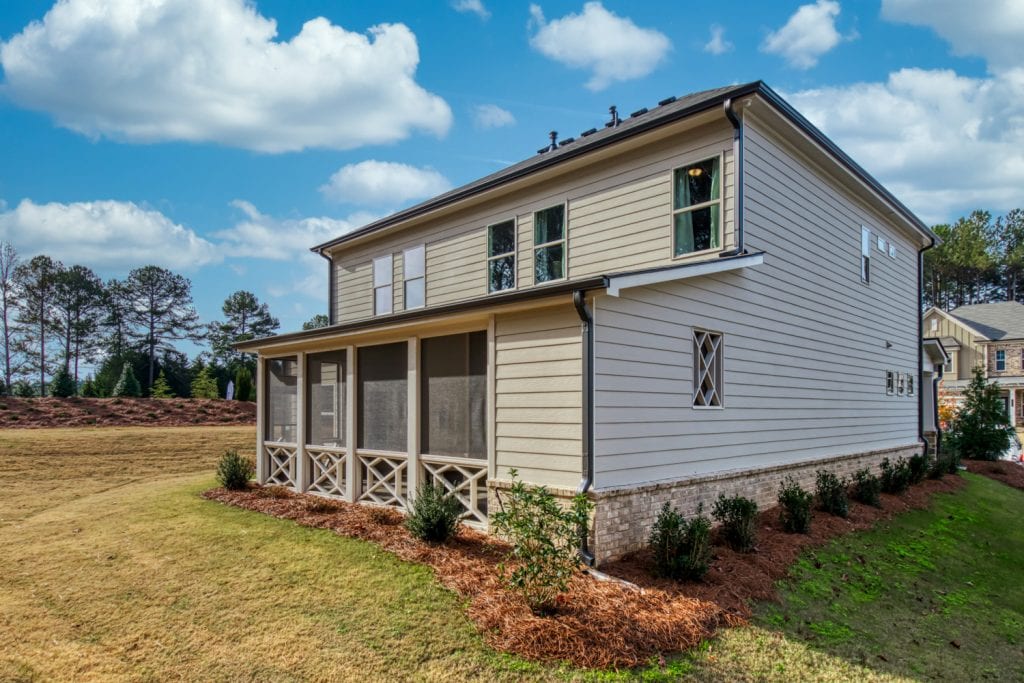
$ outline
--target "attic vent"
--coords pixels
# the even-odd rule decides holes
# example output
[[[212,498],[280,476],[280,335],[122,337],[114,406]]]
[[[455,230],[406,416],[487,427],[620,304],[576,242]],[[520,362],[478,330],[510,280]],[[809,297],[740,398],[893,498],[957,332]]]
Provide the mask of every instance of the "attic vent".
[[[574,138],[570,137],[563,140],[559,143],[559,146],[565,146],[573,142]]]
[[[648,108],[641,108],[630,115],[631,118],[637,117],[648,112]]]
[[[611,116],[611,120],[605,124],[605,127],[617,127],[621,122],[617,111],[617,107],[614,105],[609,106],[609,112]]]
[[[586,137],[593,134],[597,132],[597,128],[592,128],[580,133],[581,137]]]
[[[675,102],[677,98],[675,96],[671,96],[671,97],[666,98],[658,102],[658,106],[664,106],[671,103]]]
[[[558,134],[557,131],[550,131],[549,135],[550,141],[549,147],[548,149],[553,151],[553,150],[557,149],[557,138]]]

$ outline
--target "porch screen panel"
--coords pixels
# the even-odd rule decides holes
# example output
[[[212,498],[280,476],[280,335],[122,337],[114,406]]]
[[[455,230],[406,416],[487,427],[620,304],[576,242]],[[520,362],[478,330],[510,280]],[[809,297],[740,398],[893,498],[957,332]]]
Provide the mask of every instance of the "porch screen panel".
[[[297,405],[298,363],[295,357],[272,359],[266,361],[267,392],[265,440],[273,442],[295,443],[297,439]]]
[[[405,452],[407,448],[407,408],[408,404],[407,383],[407,343],[398,343],[360,348],[357,353],[358,371],[358,412],[359,416],[358,449]]]
[[[421,445],[423,453],[485,459],[487,454],[486,437],[486,380],[487,349],[486,332],[470,333],[423,339],[421,347]]]
[[[307,355],[308,412],[307,417],[307,444],[312,445],[338,447],[345,446],[346,384],[346,352],[342,350]]]

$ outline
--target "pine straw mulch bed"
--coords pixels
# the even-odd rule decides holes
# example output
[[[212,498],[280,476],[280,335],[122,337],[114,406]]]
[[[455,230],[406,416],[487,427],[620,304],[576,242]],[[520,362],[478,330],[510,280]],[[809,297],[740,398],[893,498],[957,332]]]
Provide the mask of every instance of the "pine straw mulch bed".
[[[256,406],[254,402],[182,398],[161,399],[149,398],[88,398],[80,397],[60,398],[50,397],[28,398],[0,397],[0,428],[106,427],[115,426],[209,426],[254,425],[256,420]]]
[[[970,472],[991,478],[1018,489],[1024,490],[1024,464],[1012,461],[994,461],[966,460],[962,462]]]
[[[810,535],[786,534],[779,528],[777,508],[760,514],[758,548],[751,554],[741,554],[717,545],[715,559],[704,582],[678,583],[653,577],[645,551],[602,567],[603,572],[630,582],[600,581],[581,573],[576,576],[553,614],[541,617],[532,613],[520,596],[502,587],[496,565],[504,559],[508,546],[491,536],[463,527],[448,545],[431,545],[413,539],[402,523],[403,515],[395,510],[329,500],[317,496],[296,494],[281,487],[253,487],[245,491],[210,490],[203,494],[205,498],[375,543],[404,560],[431,566],[441,584],[469,600],[468,613],[492,648],[536,661],[567,662],[585,668],[620,668],[644,665],[657,656],[687,650],[714,635],[720,625],[743,625],[750,613],[748,601],[776,598],[775,585],[805,548],[821,545],[834,537],[875,524],[907,510],[927,507],[932,494],[957,491],[965,483],[958,477],[927,481],[900,496],[882,495],[883,510],[852,503],[848,520],[816,513]]]

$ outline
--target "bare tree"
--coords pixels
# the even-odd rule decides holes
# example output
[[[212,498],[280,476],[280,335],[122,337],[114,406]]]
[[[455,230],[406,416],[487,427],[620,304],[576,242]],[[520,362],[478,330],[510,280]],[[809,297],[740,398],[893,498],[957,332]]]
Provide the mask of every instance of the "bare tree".
[[[39,395],[46,396],[46,377],[52,363],[47,356],[47,333],[54,327],[54,315],[53,306],[55,294],[55,278],[63,269],[63,265],[47,256],[39,255],[17,267],[15,274],[21,304],[18,308],[16,320],[21,328],[22,335],[19,341],[19,346],[29,359],[29,363],[39,370]]]
[[[17,292],[15,274],[20,261],[16,250],[11,243],[4,241],[0,243],[0,324],[2,324],[2,337],[4,360],[4,388],[7,393],[11,392],[12,376],[12,360],[14,349],[14,341],[12,323],[16,306]]]

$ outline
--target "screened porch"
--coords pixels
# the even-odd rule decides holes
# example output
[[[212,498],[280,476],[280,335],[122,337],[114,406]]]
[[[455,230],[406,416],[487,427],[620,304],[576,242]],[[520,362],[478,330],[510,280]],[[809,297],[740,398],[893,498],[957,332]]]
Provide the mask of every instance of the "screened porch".
[[[489,388],[493,383],[487,330],[476,330],[441,336],[413,337],[395,341],[260,357],[258,451],[257,475],[259,482],[340,499],[405,509],[419,487],[428,482],[444,487],[462,503],[467,523],[486,527],[489,466]]]

